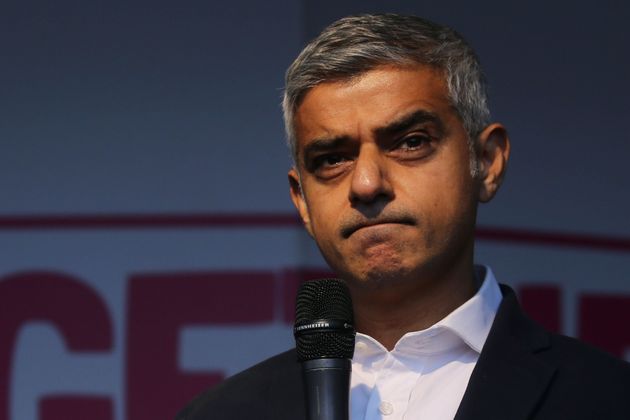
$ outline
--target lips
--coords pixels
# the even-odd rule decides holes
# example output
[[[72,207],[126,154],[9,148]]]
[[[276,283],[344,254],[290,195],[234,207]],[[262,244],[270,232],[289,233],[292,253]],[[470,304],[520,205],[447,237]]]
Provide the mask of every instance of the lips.
[[[402,216],[398,217],[382,217],[375,219],[368,219],[354,220],[344,224],[341,229],[341,234],[343,238],[347,239],[354,233],[359,230],[363,228],[385,224],[393,224],[414,225],[416,224],[414,219],[410,217],[406,216]]]

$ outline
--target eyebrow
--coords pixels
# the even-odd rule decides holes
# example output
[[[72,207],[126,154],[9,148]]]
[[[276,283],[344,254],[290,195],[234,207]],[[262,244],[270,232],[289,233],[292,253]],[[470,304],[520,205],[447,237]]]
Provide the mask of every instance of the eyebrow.
[[[384,137],[393,136],[411,129],[412,127],[426,123],[434,123],[437,127],[438,131],[443,132],[444,126],[443,122],[435,113],[424,110],[417,110],[398,119],[390,123],[383,127],[376,128],[374,131],[377,137]]]
[[[390,123],[383,127],[376,128],[373,131],[377,137],[383,137],[394,136],[411,128],[426,123],[432,123],[436,125],[439,132],[443,132],[444,125],[442,121],[435,113],[424,110],[416,110]],[[339,136],[316,138],[303,148],[303,164],[307,167],[311,155],[322,152],[333,150],[350,141],[352,137],[345,135]]]

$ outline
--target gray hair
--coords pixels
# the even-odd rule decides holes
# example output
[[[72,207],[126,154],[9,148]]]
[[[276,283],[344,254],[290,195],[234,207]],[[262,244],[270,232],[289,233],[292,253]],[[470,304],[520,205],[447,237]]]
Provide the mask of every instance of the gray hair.
[[[294,123],[295,112],[310,89],[321,83],[349,80],[382,65],[393,65],[406,67],[422,64],[441,70],[444,74],[451,103],[457,112],[468,135],[471,152],[471,172],[477,173],[475,142],[478,135],[489,123],[490,115],[487,104],[486,84],[479,61],[473,50],[459,34],[450,28],[413,16],[383,14],[351,16],[338,20],[323,30],[321,34],[307,45],[286,72],[283,108],[287,139],[294,161],[297,157]]]

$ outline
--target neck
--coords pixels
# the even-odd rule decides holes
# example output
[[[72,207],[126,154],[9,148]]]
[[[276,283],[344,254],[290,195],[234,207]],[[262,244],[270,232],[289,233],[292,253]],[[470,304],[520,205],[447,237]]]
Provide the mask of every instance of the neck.
[[[368,335],[379,341],[387,350],[392,350],[400,338],[408,332],[422,330],[430,327],[442,319],[473,296],[476,291],[473,268],[471,263],[464,268],[452,270],[432,278],[425,276],[409,281],[398,281],[394,287],[386,282],[382,286],[375,289],[357,288],[351,288],[357,331]]]

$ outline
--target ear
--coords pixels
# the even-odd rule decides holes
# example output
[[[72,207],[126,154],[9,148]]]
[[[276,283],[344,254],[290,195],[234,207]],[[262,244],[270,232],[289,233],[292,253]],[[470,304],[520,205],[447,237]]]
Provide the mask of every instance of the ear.
[[[300,216],[307,231],[311,237],[313,236],[308,209],[302,189],[299,175],[295,167],[292,167],[288,173],[288,177],[290,188],[290,193],[292,201],[298,211]]]
[[[480,186],[478,198],[480,202],[488,202],[494,197],[502,182],[506,171],[510,152],[510,143],[507,131],[504,126],[498,123],[492,123],[479,134],[478,141],[478,155],[480,172],[479,175]]]

